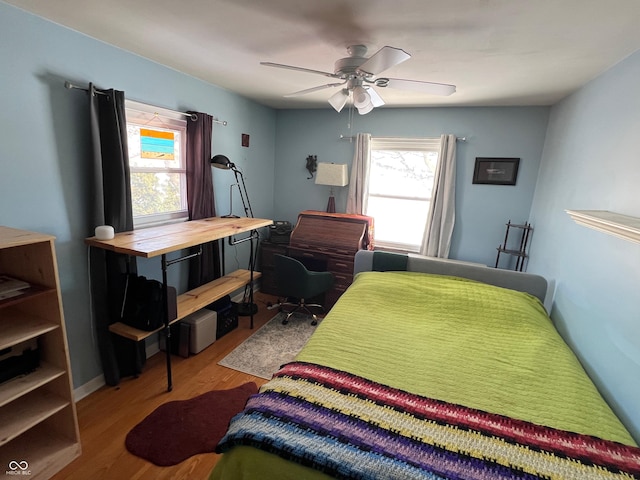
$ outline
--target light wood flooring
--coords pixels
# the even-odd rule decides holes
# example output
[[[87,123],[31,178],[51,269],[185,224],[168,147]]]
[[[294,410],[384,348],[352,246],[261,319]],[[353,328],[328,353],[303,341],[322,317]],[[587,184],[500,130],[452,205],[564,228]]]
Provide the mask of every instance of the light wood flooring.
[[[172,355],[173,391],[167,392],[165,353],[161,352],[149,358],[142,374],[137,378],[126,378],[116,387],[105,386],[78,402],[77,406],[82,446],[82,455],[55,476],[54,480],[70,479],[85,480],[151,479],[155,480],[206,479],[220,456],[212,453],[196,455],[172,467],[159,467],[128,452],[124,444],[127,433],[157,407],[169,401],[187,399],[215,389],[228,389],[252,380],[260,387],[266,380],[217,365],[219,361],[270,319],[277,314],[277,310],[266,310],[267,303],[276,301],[275,297],[257,291],[254,299],[260,309],[254,317],[254,330],[249,329],[250,317],[239,317],[239,327],[235,329],[198,354],[186,359]]]

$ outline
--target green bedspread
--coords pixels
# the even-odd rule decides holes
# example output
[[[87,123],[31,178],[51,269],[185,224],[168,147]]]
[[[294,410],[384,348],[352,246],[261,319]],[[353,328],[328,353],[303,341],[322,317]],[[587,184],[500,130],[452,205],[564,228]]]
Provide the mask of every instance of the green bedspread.
[[[543,425],[634,445],[633,440],[594,387],[576,358],[556,331],[538,300],[529,295],[458,278],[406,272],[366,272],[360,274],[321,324],[296,360],[322,365],[352,373],[386,385],[428,397]],[[212,479],[252,478],[261,479],[319,479],[327,476],[249,447],[238,447],[223,456],[212,475]]]

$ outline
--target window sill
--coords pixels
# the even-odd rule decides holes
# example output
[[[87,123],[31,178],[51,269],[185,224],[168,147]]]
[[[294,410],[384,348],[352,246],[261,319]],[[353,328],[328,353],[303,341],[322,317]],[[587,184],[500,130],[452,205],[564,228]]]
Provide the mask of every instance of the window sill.
[[[379,250],[384,251],[395,253],[419,253],[420,249],[419,246],[414,246],[394,244],[385,243],[383,242],[381,243],[376,240],[375,245],[375,250]]]
[[[188,217],[180,217],[178,218],[166,219],[154,221],[139,223],[134,220],[134,230],[142,229],[160,226],[172,224],[182,223],[188,221]]]

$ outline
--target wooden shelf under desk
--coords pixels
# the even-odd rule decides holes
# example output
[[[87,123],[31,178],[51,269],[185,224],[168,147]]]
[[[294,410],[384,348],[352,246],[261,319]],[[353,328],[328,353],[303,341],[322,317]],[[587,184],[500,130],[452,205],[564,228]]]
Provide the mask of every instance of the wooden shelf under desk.
[[[172,324],[182,319],[192,313],[248,284],[251,280],[251,271],[240,269],[182,294],[177,297],[177,317],[168,323]],[[136,341],[141,341],[153,334],[163,330],[164,326],[152,331],[148,331],[140,330],[120,322],[116,322],[108,327],[111,332],[126,338]],[[253,272],[253,278],[254,280],[260,277],[260,272]]]

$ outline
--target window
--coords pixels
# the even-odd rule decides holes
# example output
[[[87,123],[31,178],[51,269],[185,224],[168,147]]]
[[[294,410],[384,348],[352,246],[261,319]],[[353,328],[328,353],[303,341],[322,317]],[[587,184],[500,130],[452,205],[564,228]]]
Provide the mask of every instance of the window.
[[[126,105],[127,132],[134,222],[135,227],[147,226],[188,217],[186,190],[186,119],[177,113],[127,100]]]
[[[369,185],[368,195],[365,204],[365,214],[375,218],[375,226],[376,246],[406,251],[418,252],[423,240],[433,188],[440,147],[440,139],[371,138]]]

